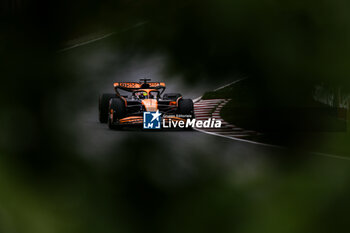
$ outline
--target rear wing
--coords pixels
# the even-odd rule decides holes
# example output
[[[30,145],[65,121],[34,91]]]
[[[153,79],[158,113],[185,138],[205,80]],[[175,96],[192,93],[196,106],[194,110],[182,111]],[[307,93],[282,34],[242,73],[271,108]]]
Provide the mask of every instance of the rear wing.
[[[144,81],[146,82],[115,82],[114,84],[114,88],[117,93],[118,94],[119,94],[118,89],[119,89],[130,92],[134,91],[138,89],[145,89],[149,88],[156,89],[162,89],[161,92],[162,93],[163,93],[166,87],[165,83],[163,82],[148,82]]]

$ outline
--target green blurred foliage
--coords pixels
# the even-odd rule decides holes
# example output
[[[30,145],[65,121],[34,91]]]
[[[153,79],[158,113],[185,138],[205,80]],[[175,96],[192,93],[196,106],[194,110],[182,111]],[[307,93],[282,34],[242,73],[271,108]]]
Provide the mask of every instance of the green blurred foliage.
[[[65,57],[57,52],[67,41],[98,30],[120,32],[140,22],[147,22],[144,27],[119,34],[112,39],[112,45],[124,59],[132,59],[134,55],[164,54],[168,60],[166,72],[170,75],[182,74],[189,83],[228,81],[237,73],[252,77],[264,93],[270,93],[266,98],[281,102],[299,103],[308,98],[314,85],[320,83],[348,88],[349,64],[349,2],[344,0],[326,1],[257,1],[253,0],[181,1],[135,1],[131,0],[117,1],[54,1],[24,0],[14,7],[11,0],[1,3],[0,18],[0,74],[2,78],[0,88],[0,232],[10,233],[85,232],[270,232],[346,232],[349,227],[346,212],[349,208],[349,175],[347,163],[305,156],[300,152],[290,155],[284,151],[278,156],[269,157],[261,170],[242,166],[221,168],[226,158],[220,157],[228,147],[211,145],[212,150],[187,147],[185,151],[170,151],[166,137],[128,136],[108,154],[114,159],[103,165],[89,161],[78,151],[75,137],[61,125],[71,123],[74,115],[82,110],[65,102],[69,116],[63,121],[57,113],[60,105],[58,96],[66,90],[73,90],[77,97],[70,102],[87,99],[78,83],[83,77],[72,67],[62,66]],[[190,168],[185,169],[176,159],[180,154],[191,155]],[[108,158],[107,151],[95,157]],[[240,167],[246,172],[242,175],[238,173]],[[147,150],[150,145],[158,150]]]

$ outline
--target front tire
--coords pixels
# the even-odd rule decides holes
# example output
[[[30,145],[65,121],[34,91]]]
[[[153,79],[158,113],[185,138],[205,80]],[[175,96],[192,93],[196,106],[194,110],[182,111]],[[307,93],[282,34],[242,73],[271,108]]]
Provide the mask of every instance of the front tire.
[[[108,125],[110,129],[120,129],[121,127],[121,126],[117,124],[119,120],[125,117],[126,113],[126,109],[124,101],[119,98],[113,98],[109,101],[108,120]]]
[[[180,99],[178,102],[178,113],[184,115],[191,115],[191,118],[195,117],[194,116],[194,105],[192,100],[190,99]]]
[[[182,115],[189,115],[191,116],[186,118],[187,120],[195,118],[194,117],[194,105],[192,100],[190,99],[180,99],[178,102],[178,113]],[[193,130],[192,127],[188,127],[190,128],[186,128],[185,130],[189,131]]]
[[[99,119],[100,123],[107,123],[108,118],[108,114],[109,102],[111,98],[115,98],[116,96],[116,94],[101,94],[99,98]]]

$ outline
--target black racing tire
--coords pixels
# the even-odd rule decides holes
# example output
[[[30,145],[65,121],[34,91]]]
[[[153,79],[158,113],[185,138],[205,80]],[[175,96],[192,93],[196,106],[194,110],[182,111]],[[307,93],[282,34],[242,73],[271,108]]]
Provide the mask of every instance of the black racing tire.
[[[184,119],[193,119],[194,117],[194,105],[192,100],[190,99],[180,99],[178,102],[178,113],[182,115],[190,115],[190,117]],[[189,127],[182,130],[188,131],[192,131],[193,130],[192,127]]]
[[[118,98],[113,98],[109,101],[108,120],[108,125],[110,129],[120,129],[121,127],[120,125],[116,125],[115,122],[120,119],[124,118],[126,115],[126,108],[125,103],[122,99]],[[113,112],[113,113],[110,112],[114,111]]]
[[[184,115],[189,115],[193,116],[191,118],[195,117],[194,116],[194,105],[192,100],[190,99],[180,99],[178,102],[178,113]]]
[[[180,93],[167,93],[163,95],[163,99],[167,99],[176,101],[178,98],[182,96]]]
[[[99,119],[100,123],[107,123],[108,119],[108,114],[109,102],[111,98],[113,98],[117,97],[116,94],[101,94],[99,98]]]

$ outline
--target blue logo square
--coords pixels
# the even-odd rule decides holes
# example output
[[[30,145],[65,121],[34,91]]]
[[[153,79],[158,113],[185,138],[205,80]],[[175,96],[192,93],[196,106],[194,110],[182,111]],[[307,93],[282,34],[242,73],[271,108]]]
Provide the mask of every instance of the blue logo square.
[[[160,120],[161,112],[160,114],[158,109],[157,112],[144,112],[143,115],[143,128],[146,129],[160,129],[161,127],[161,118]]]

